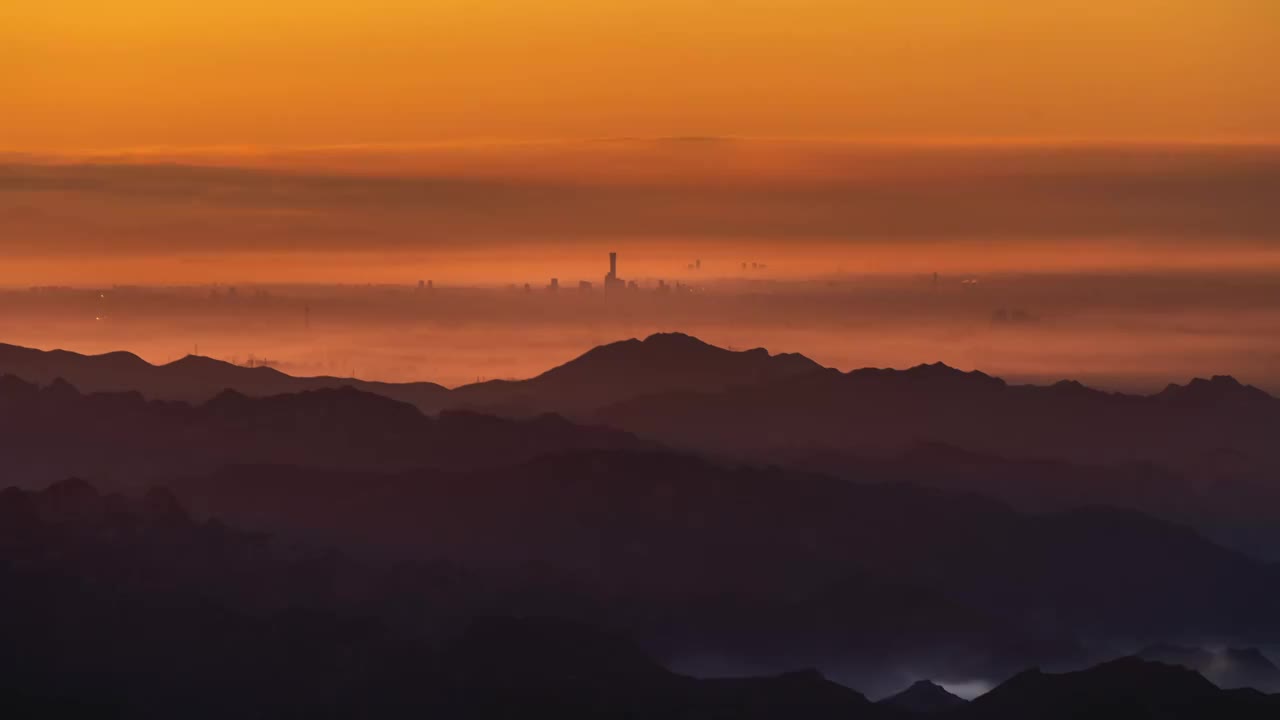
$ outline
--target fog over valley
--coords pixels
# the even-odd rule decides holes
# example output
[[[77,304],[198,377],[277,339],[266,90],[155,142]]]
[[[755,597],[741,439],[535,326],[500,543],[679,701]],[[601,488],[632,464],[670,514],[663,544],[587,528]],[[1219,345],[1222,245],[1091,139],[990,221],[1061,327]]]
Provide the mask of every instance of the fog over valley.
[[[824,365],[845,370],[867,367],[904,367],[936,361],[998,375],[1012,381],[1047,383],[1071,378],[1099,388],[1148,392],[1195,377],[1228,374],[1272,391],[1280,387],[1280,288],[1266,275],[1241,273],[1019,274],[834,276],[815,280],[777,280],[707,263],[701,275],[682,267],[660,292],[657,278],[641,277],[637,289],[606,293],[597,278],[590,291],[579,291],[573,277],[562,278],[560,292],[548,291],[549,278],[531,279],[528,287],[450,285],[436,282],[419,290],[414,280],[395,285],[235,285],[24,288],[0,291],[0,334],[9,344],[92,353],[128,350],[157,365],[194,353],[239,364],[267,363],[292,375],[336,375],[397,382],[429,381],[451,386],[487,379],[532,377],[599,344],[666,331],[685,331],[723,347],[803,353]],[[621,255],[619,274],[625,276],[628,257]]]

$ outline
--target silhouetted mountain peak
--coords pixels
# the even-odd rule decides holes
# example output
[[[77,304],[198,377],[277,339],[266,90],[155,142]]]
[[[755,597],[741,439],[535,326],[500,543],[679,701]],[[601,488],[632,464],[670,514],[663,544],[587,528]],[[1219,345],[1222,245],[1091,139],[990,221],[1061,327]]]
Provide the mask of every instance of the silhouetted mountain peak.
[[[0,490],[0,530],[12,532],[18,531],[24,526],[29,526],[35,516],[34,503],[31,493],[12,486]]]
[[[188,354],[181,358],[165,365],[160,369],[206,376],[216,374],[220,376],[231,374],[246,374],[251,376],[268,375],[278,376],[284,378],[290,377],[274,368],[260,365],[256,367],[244,367],[225,361],[203,356]]]
[[[87,481],[78,477],[71,477],[54,483],[50,485],[40,493],[41,497],[58,500],[74,498],[98,498],[98,491]]]
[[[1000,388],[1006,387],[1005,381],[976,370],[966,372],[950,366],[941,361],[927,364],[921,364],[902,370],[891,368],[867,368],[852,370],[844,376],[853,381],[878,381],[899,382],[944,387],[977,387]]]
[[[964,374],[963,372],[940,361],[936,361],[932,363],[921,363],[908,369],[909,372],[926,373]]]
[[[198,355],[188,354],[163,366],[164,367],[176,369],[181,368],[187,369],[192,368],[220,368],[229,366],[229,364],[216,359]]]
[[[151,366],[144,359],[133,353],[125,351],[114,351],[94,356],[80,356],[95,358],[97,362],[108,367],[119,369],[137,369]]]
[[[939,361],[931,364],[921,364],[904,371],[909,376],[933,379],[940,378],[954,378],[980,381],[1004,386],[1004,381],[976,370],[965,372]]]
[[[1230,375],[1215,375],[1208,379],[1195,378],[1185,385],[1171,384],[1154,397],[1200,406],[1229,404],[1273,403],[1275,398],[1255,386],[1243,384]]]
[[[0,343],[0,363],[5,365],[14,364],[25,365],[29,363],[80,363],[91,362],[100,367],[116,370],[132,370],[143,367],[149,367],[148,363],[134,353],[123,351],[114,351],[96,355],[87,355],[59,349],[46,351],[9,344]]]
[[[1037,669],[1022,672],[970,704],[981,717],[1022,718],[1132,717],[1208,717],[1212,715],[1194,714],[1194,708],[1223,700],[1221,691],[1201,675],[1185,668],[1135,657],[1125,657],[1080,671],[1049,675]],[[1193,714],[1166,714],[1167,710],[1176,709],[1178,713],[1187,712],[1191,707]]]
[[[1197,673],[1185,668],[1165,663],[1148,660],[1137,656],[1127,656],[1103,663],[1088,670],[1069,674],[1081,677],[1096,676],[1137,680],[1141,678],[1148,687],[1176,686],[1180,685],[1189,691],[1210,689],[1211,684]]]
[[[44,351],[0,344],[0,373],[9,374],[38,385],[46,385],[61,376],[84,394],[135,392],[148,399],[199,404],[212,399],[222,390],[230,388],[250,397],[264,397],[347,385],[411,403],[432,413],[446,405],[447,389],[434,383],[380,383],[333,377],[294,377],[268,366],[245,367],[205,356],[188,355],[164,365],[152,365],[132,353],[118,352],[90,356],[64,351]],[[0,385],[0,392],[14,389],[8,383]]]
[[[235,389],[228,388],[219,392],[211,399],[205,403],[205,407],[214,410],[240,407],[250,402],[251,398]]]
[[[1257,648],[1229,648],[1211,649],[1163,644],[1156,644],[1143,649],[1139,654],[1142,658],[1184,667],[1198,672],[1220,687],[1227,689],[1247,687],[1270,692],[1280,689],[1280,669]]]
[[[88,482],[76,476],[53,483],[43,490],[32,495],[33,504],[42,519],[51,519],[57,522],[75,521],[76,519],[94,515],[101,511],[103,496]]]
[[[6,373],[0,376],[0,395],[4,396],[8,396],[20,393],[30,393],[35,391],[36,387],[32,384],[17,376],[10,373]]]
[[[43,392],[54,397],[79,397],[80,393],[73,385],[61,377],[57,377],[49,385],[43,388]]]
[[[738,351],[717,347],[681,332],[649,335],[645,340],[631,339],[598,346],[567,362],[531,379],[520,381],[493,381],[460,387],[450,394],[446,407],[475,409],[507,415],[533,415],[549,411],[577,417],[637,397],[675,392],[711,392],[804,374],[822,369],[820,365],[803,356],[794,354],[772,355],[762,348]]]
[[[772,355],[763,347],[740,351],[721,348],[684,333],[657,333],[640,340],[632,339],[598,346],[569,362],[543,375],[548,375],[565,369],[586,367],[606,362],[636,363],[637,369],[646,369],[643,364],[653,361],[679,362],[694,361],[701,363],[737,363],[754,368],[763,365],[785,372],[794,372],[798,370],[820,369],[820,365],[802,355],[791,353]],[[729,366],[717,365],[715,369],[735,369]]]
[[[965,700],[951,693],[941,686],[925,678],[916,682],[908,688],[899,693],[880,701],[881,705],[911,713],[930,713],[947,711],[968,704]]]
[[[611,343],[593,348],[566,364],[545,374],[550,374],[562,369],[588,367],[603,363],[626,362],[638,361],[644,358],[682,358],[701,355],[719,355],[731,352],[706,343],[694,337],[680,333],[653,334],[642,340],[632,339]]]
[[[1250,647],[1251,648],[1228,648],[1226,652],[1228,656],[1237,661],[1261,668],[1265,668],[1269,670],[1280,671],[1275,664],[1258,649]]]
[[[189,514],[169,488],[153,487],[147,491],[142,501],[142,507],[148,518],[170,524],[186,524],[189,520]]]
[[[678,332],[671,332],[667,333],[655,333],[648,336],[641,342],[644,344],[657,347],[678,348],[720,349],[693,336]]]
[[[1109,393],[1087,386],[1075,380],[1061,380],[1048,387],[1048,390],[1056,396],[1064,398],[1081,398],[1104,397],[1110,394]]]
[[[732,353],[737,355],[764,358],[773,357],[765,347],[758,347],[741,350],[726,349],[706,342],[694,336],[678,332],[653,333],[640,341],[624,341],[624,343],[638,342],[639,345],[652,350],[660,350],[668,352],[706,352],[720,354]],[[795,353],[782,353],[775,357],[804,357]]]

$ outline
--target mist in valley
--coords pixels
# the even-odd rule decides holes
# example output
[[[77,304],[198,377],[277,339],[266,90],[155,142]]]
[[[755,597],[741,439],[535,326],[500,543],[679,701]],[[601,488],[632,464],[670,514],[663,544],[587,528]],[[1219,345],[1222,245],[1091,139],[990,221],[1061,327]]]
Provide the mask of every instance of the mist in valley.
[[[706,268],[707,279],[664,280],[644,278],[633,289],[605,292],[598,281],[583,291],[565,277],[558,292],[548,290],[549,279],[518,285],[385,284],[381,285],[238,285],[55,287],[0,290],[0,335],[10,344],[94,354],[125,349],[159,365],[193,353],[245,365],[266,364],[293,375],[330,375],[399,382],[430,381],[452,387],[484,379],[531,377],[604,343],[661,332],[682,331],[722,347],[804,353],[821,364],[845,371],[862,367],[906,367],[939,361],[964,370],[976,369],[1016,382],[1047,383],[1070,378],[1104,389],[1149,393],[1194,377],[1227,374],[1273,392],[1280,390],[1280,287],[1268,275],[1240,273],[1042,274],[896,274],[781,281]]]

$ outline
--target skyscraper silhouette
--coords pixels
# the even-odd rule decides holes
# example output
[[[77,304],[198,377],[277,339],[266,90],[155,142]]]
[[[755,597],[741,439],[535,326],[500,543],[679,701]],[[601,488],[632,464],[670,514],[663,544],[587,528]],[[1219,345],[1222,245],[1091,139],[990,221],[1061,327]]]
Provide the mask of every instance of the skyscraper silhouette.
[[[627,283],[617,276],[617,252],[609,252],[610,269],[604,279],[604,288],[606,292],[617,289],[625,289]]]

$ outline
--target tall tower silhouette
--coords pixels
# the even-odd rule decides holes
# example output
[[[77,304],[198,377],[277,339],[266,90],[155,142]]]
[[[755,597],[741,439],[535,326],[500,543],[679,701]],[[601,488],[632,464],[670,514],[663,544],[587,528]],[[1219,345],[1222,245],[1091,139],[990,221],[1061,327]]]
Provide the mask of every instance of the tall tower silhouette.
[[[622,289],[626,287],[626,283],[617,276],[617,252],[609,252],[610,269],[604,280],[604,289],[607,291],[614,289]]]

